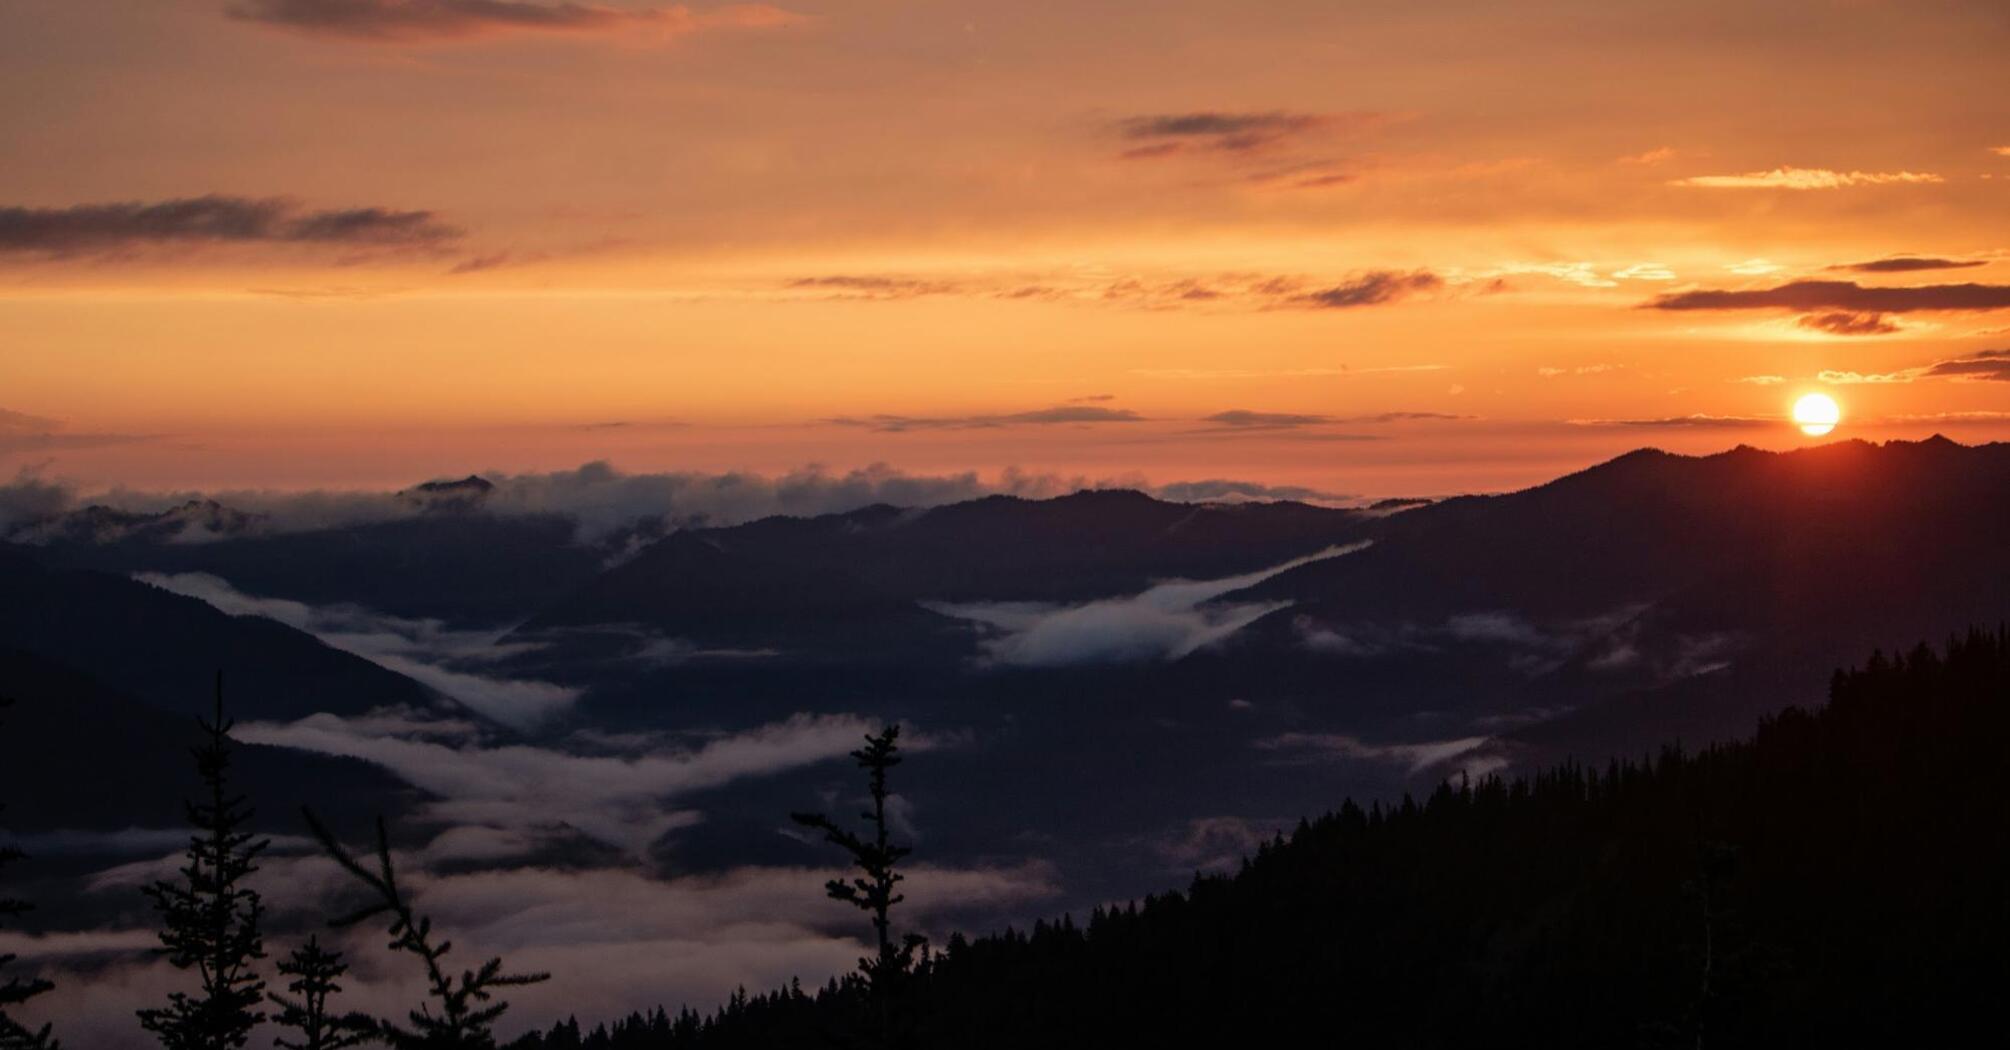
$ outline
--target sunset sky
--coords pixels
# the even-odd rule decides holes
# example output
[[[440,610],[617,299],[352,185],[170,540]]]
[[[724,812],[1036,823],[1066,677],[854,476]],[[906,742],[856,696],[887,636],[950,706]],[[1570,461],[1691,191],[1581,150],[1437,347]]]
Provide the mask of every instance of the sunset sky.
[[[1642,444],[1686,451],[1809,443],[1785,418],[1795,398],[1820,389],[1843,405],[1839,438],[2010,439],[2010,9],[2000,0],[1612,0],[974,4],[953,0],[669,6],[612,0],[11,0],[0,22],[0,472],[149,487],[374,487],[478,470],[552,470],[602,458],[627,471],[890,467],[921,473],[1014,468],[1088,478],[1241,479],[1350,495],[1426,494],[1525,485]]]

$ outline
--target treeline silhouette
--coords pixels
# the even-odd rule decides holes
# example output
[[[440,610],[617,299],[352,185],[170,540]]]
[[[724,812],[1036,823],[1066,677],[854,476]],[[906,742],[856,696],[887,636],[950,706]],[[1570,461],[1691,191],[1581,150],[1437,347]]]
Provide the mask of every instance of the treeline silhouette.
[[[1186,892],[949,945],[916,961],[901,983],[898,1025],[882,1022],[885,1001],[863,975],[735,998],[710,1015],[658,1011],[584,1029],[574,1020],[516,1040],[512,1050],[665,1050],[876,1045],[942,1048],[1295,1044],[1311,1033],[1327,1044],[1373,1046],[1956,1046],[1996,1028],[2010,976],[2010,795],[2003,779],[2010,732],[2010,633],[2000,630],[1869,662],[1833,678],[1829,705],[1769,717],[1750,741],[1593,766],[1567,764],[1525,779],[1449,783],[1423,799],[1364,808],[1351,803],[1258,850],[1235,875],[1197,878]]]

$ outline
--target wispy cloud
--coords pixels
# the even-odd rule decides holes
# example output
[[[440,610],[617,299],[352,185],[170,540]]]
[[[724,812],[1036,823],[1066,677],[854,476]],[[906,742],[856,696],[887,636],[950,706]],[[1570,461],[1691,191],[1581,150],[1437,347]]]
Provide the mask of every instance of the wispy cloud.
[[[1330,425],[1380,425],[1419,422],[1465,421],[1476,418],[1468,415],[1425,411],[1398,411],[1346,416],[1232,409],[1201,417],[1201,422],[1214,424],[1217,428],[1241,431],[1292,430]]]
[[[1671,181],[1671,185],[1723,189],[1780,189],[1797,191],[1846,188],[1873,185],[1942,183],[1944,179],[1935,173],[1842,171],[1785,166],[1774,169],[1733,174],[1695,176]]]
[[[1390,271],[1373,271],[1358,275],[1338,284],[1293,295],[1285,301],[1285,305],[1316,309],[1343,309],[1383,304],[1403,300],[1442,288],[1445,282],[1440,276],[1427,271],[1400,272]]]
[[[682,5],[636,8],[577,2],[531,2],[527,0],[241,0],[225,9],[232,19],[314,37],[368,43],[440,43],[469,41],[505,34],[605,35],[648,40],[670,40],[712,30],[776,28],[801,22],[803,17],[766,4],[734,4],[702,9]]]
[[[1650,149],[1636,154],[1622,156],[1616,159],[1618,163],[1626,165],[1643,166],[1657,165],[1674,158],[1678,154],[1674,148],[1664,146]]]
[[[1478,736],[1416,742],[1374,743],[1347,734],[1285,733],[1257,740],[1252,746],[1258,749],[1279,754],[1288,760],[1302,762],[1344,760],[1360,760],[1389,763],[1405,767],[1408,772],[1415,774],[1442,767],[1458,766],[1446,772],[1462,771],[1472,776],[1484,776],[1508,765],[1506,757],[1492,754],[1481,757],[1474,754],[1494,742],[1492,737]],[[1474,755],[1475,761],[1457,762]]]
[[[833,424],[895,433],[912,431],[982,429],[1029,425],[1124,423],[1140,422],[1145,418],[1130,410],[1088,405],[1073,404],[1044,409],[1004,414],[979,414],[959,416],[923,417],[883,414],[861,417],[836,417],[826,421]]]
[[[824,298],[885,300],[892,299],[909,299],[923,296],[949,294],[962,289],[956,282],[891,275],[853,275],[839,274],[798,278],[788,282],[787,287],[793,290],[822,293]]]
[[[0,207],[0,253],[34,253],[51,256],[110,253],[144,246],[177,245],[256,244],[333,245],[354,248],[405,249],[440,246],[462,237],[462,230],[444,223],[432,211],[361,207],[309,211],[285,198],[253,198],[212,195],[152,202],[95,203],[56,208]]]
[[[1900,331],[1900,326],[1884,314],[1872,312],[1831,311],[1799,317],[1796,323],[1802,327],[1842,336],[1863,336],[1889,334]]]
[[[1134,596],[1061,606],[1036,603],[963,603],[930,605],[937,612],[986,625],[994,633],[984,642],[989,661],[1000,665],[1041,667],[1133,663],[1176,659],[1223,640],[1283,604],[1241,602],[1215,606],[1216,599],[1302,565],[1348,554],[1368,546],[1361,543],[1326,550],[1252,573],[1206,581],[1175,580],[1160,584]]]
[[[1117,130],[1123,138],[1141,143],[1122,152],[1127,159],[1157,158],[1194,150],[1239,153],[1256,151],[1331,123],[1334,118],[1308,113],[1281,111],[1255,112],[1196,111],[1187,113],[1138,116],[1118,121]]]
[[[1826,280],[1800,280],[1770,288],[1737,290],[1703,289],[1662,295],[1645,304],[1648,308],[1669,311],[1774,309],[1809,312],[1832,310],[1874,314],[1925,311],[1981,311],[2010,308],[2010,286],[1972,283],[1867,288],[1852,281]]]
[[[1414,365],[1380,366],[1353,368],[1345,366],[1274,369],[1214,369],[1180,368],[1135,369],[1132,374],[1162,379],[1208,381],[1230,379],[1297,378],[1340,377],[1446,371],[1451,366],[1440,364],[1419,364]]]
[[[1934,257],[1910,256],[1898,256],[1862,262],[1835,265],[1829,269],[1866,273],[1894,273],[1971,268],[1987,265],[1987,260],[1968,259],[1964,260]]]
[[[1565,421],[1571,426],[1595,428],[1680,429],[1744,429],[1777,426],[1780,422],[1779,418],[1704,414],[1700,413],[1682,416],[1637,418],[1575,419]]]
[[[1292,428],[1325,424],[1333,421],[1333,417],[1324,415],[1257,411],[1236,409],[1216,413],[1202,417],[1202,421],[1233,428],[1262,429]]]
[[[1991,381],[2010,382],[2010,349],[1980,351],[1963,358],[1941,361],[1927,367],[1923,373],[1928,376],[1966,381]]]
[[[0,454],[75,450],[145,442],[159,440],[156,435],[69,431],[63,421],[0,408]],[[7,524],[7,517],[0,513],[0,530]]]
[[[1818,381],[1830,385],[1871,385],[1912,383],[1918,373],[1915,369],[1888,373],[1863,373],[1854,371],[1834,370],[1823,370],[1817,374]]]
[[[499,723],[521,729],[532,728],[569,707],[583,694],[579,689],[536,680],[501,677],[472,668],[522,650],[522,646],[497,646],[499,633],[449,629],[439,621],[407,619],[383,614],[355,605],[316,606],[292,600],[246,595],[218,576],[197,572],[174,574],[140,573],[137,580],[206,602],[232,616],[262,616],[308,632],[330,646],[350,652],[417,681]]]
[[[451,743],[324,714],[285,724],[249,723],[237,733],[246,742],[354,758],[376,764],[432,796],[421,816],[445,825],[495,828],[534,837],[565,827],[641,856],[663,835],[702,819],[676,799],[736,780],[769,775],[842,757],[878,725],[856,715],[798,715],[749,730],[717,737],[689,750],[664,749],[640,756],[584,755],[528,745],[483,746]],[[902,745],[920,752],[940,745],[940,738],[913,733]]]

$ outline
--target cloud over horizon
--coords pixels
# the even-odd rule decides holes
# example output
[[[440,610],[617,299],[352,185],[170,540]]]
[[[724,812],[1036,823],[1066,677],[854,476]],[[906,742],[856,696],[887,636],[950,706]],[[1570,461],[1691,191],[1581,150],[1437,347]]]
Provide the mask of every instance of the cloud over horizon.
[[[1987,260],[1962,260],[1934,257],[1896,256],[1877,260],[1833,266],[1829,269],[1868,273],[1910,272],[1981,267],[1988,264]]]
[[[1442,288],[1445,283],[1441,277],[1428,271],[1420,270],[1406,273],[1391,271],[1369,271],[1338,284],[1293,295],[1286,300],[1285,305],[1316,309],[1341,309],[1384,304],[1399,301]]]
[[[702,821],[702,814],[676,801],[684,796],[741,779],[771,775],[846,756],[864,736],[880,727],[873,720],[852,714],[796,714],[784,720],[713,737],[694,747],[674,748],[666,744],[639,755],[580,754],[544,746],[448,741],[423,733],[424,723],[400,726],[395,720],[346,718],[319,713],[291,723],[246,723],[236,734],[246,742],[365,760],[434,797],[418,811],[420,819],[447,827],[476,827],[510,833],[527,843],[565,828],[641,857],[668,832]],[[910,733],[902,747],[916,752],[942,746],[942,738]]]
[[[775,28],[801,22],[801,16],[767,4],[730,4],[706,9],[682,5],[635,8],[576,2],[531,2],[527,0],[240,0],[224,9],[230,19],[309,36],[365,43],[448,43],[475,40],[503,34],[614,35],[645,39],[673,39],[711,30]]]
[[[1930,311],[1985,311],[2010,308],[2010,286],[1973,283],[1888,287],[1866,287],[1851,281],[1829,280],[1798,280],[1771,288],[1743,290],[1703,289],[1662,295],[1644,304],[1651,309],[1669,311],[1773,309],[1807,312],[1830,310],[1866,314]]]
[[[331,647],[349,652],[416,681],[497,722],[519,730],[530,729],[573,706],[584,690],[531,679],[508,678],[488,673],[480,667],[526,648],[520,645],[499,645],[502,632],[452,629],[439,620],[396,617],[352,604],[317,606],[293,600],[246,595],[217,575],[199,572],[168,574],[136,573],[135,580],[202,601],[231,616],[261,616],[307,632]]]
[[[406,249],[437,247],[462,238],[464,231],[440,221],[433,211],[392,209],[372,206],[307,211],[287,198],[255,198],[213,195],[148,202],[131,201],[54,207],[0,207],[0,253],[36,253],[51,256],[112,253],[144,246],[246,244],[334,245],[355,248]]]
[[[1122,137],[1142,144],[1125,150],[1121,156],[1127,159],[1157,158],[1191,150],[1236,153],[1252,152],[1328,124],[1332,118],[1314,114],[1278,110],[1261,112],[1198,111],[1185,113],[1136,116],[1120,120],[1116,126]]]
[[[1120,423],[1143,422],[1145,418],[1130,410],[1083,404],[1073,404],[1038,410],[1001,414],[977,414],[960,416],[920,417],[884,414],[861,417],[833,417],[825,422],[840,426],[859,427],[883,432],[896,433],[911,431],[986,429],[1025,425]]]
[[[1726,189],[1780,189],[1798,191],[1846,188],[1869,185],[1912,184],[1932,184],[1946,181],[1935,173],[1842,171],[1783,166],[1774,169],[1733,174],[1695,176],[1671,181],[1671,185],[1692,187]]]

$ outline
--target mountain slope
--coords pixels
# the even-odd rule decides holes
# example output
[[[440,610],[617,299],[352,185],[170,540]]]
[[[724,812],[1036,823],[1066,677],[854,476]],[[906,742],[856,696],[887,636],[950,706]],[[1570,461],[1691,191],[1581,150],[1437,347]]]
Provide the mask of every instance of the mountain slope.
[[[2001,789],[1997,751],[2010,726],[2010,632],[1958,640],[1943,657],[1925,649],[1836,678],[1827,707],[1770,718],[1749,743],[1607,767],[1561,766],[1528,780],[1444,786],[1420,803],[1340,809],[1263,848],[1234,876],[1196,879],[1189,892],[968,942],[953,938],[890,1006],[907,1045],[924,1048],[1295,1045],[1307,1031],[1339,1046],[1957,1046],[1995,1021],[2007,967],[2000,946],[2009,933],[2010,795]],[[811,996],[794,989],[735,1001],[711,1017],[637,1018],[583,1038],[569,1025],[519,1041],[517,1050],[615,1050],[793,1045],[878,1031],[879,1005],[853,980]]]
[[[6,742],[0,758],[0,798],[7,799],[6,827],[14,833],[56,829],[175,828],[186,822],[181,800],[198,786],[188,750],[198,738],[194,718],[145,704],[79,671],[20,650],[0,647],[0,693],[17,701],[0,715],[0,735]],[[233,761],[234,787],[257,800],[263,826],[295,831],[299,805],[360,814],[389,810],[410,792],[382,770],[359,761],[243,744]],[[238,720],[261,705],[251,688],[226,674],[227,713]]]
[[[889,645],[911,631],[907,642],[960,637],[968,632],[915,604],[924,601],[1075,601],[1142,589],[1160,578],[1221,576],[1271,565],[1343,541],[1360,530],[1363,515],[1296,504],[1196,505],[1169,503],[1130,491],[1091,491],[1049,500],[992,497],[921,511],[881,506],[813,518],[774,517],[735,527],[686,531],[664,539],[531,619],[528,630],[633,623],[712,644],[800,643]]]
[[[329,647],[311,636],[266,618],[230,616],[203,602],[123,577],[96,572],[46,567],[19,547],[0,547],[0,643],[84,671],[113,688],[160,709],[189,715],[208,710],[213,676],[220,668],[230,673],[241,718],[292,719],[320,711],[356,713],[383,706],[427,707],[440,702],[429,689],[359,657]]]

